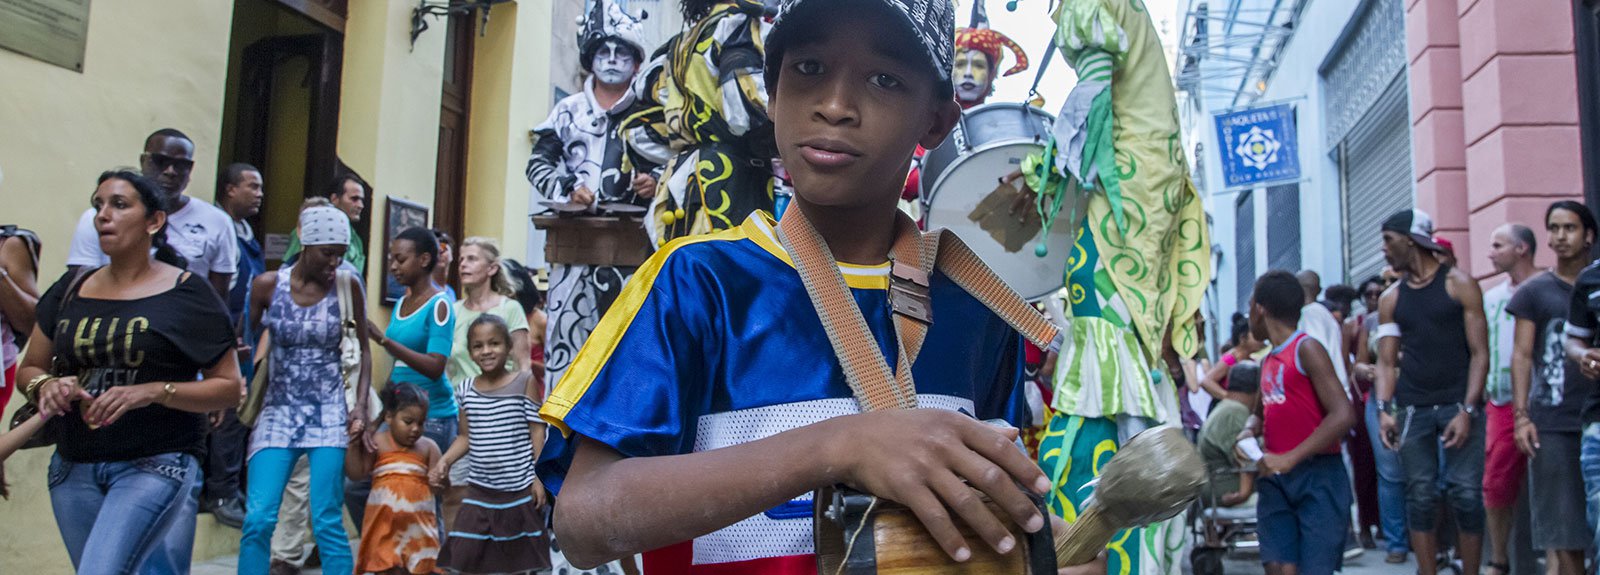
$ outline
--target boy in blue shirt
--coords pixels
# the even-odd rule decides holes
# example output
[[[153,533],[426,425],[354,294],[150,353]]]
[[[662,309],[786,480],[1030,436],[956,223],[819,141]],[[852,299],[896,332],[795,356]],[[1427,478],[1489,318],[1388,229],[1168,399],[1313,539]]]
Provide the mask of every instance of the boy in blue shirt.
[[[1004,526],[1013,522],[1035,533],[1046,521],[1024,490],[1043,495],[1051,486],[1042,471],[1013,445],[1017,432],[984,424],[979,419],[1022,420],[1022,347],[1017,331],[940,272],[928,280],[932,322],[911,369],[918,408],[861,412],[808,293],[774,221],[759,211],[737,228],[672,242],[640,268],[540,412],[557,430],[540,475],[558,495],[554,525],[565,555],[581,567],[644,552],[646,573],[815,573],[811,492],[840,483],[908,506],[953,559],[968,560],[974,544],[1013,553],[1020,545]],[[813,225],[891,370],[899,357],[888,292],[900,189],[916,146],[937,147],[960,118],[950,82],[954,21],[950,0],[785,0],[766,42],[766,84],[778,147],[797,190],[782,230],[797,216]],[[981,490],[1003,510],[997,515],[980,502],[968,485]],[[969,526],[979,540],[963,539],[955,522]]]

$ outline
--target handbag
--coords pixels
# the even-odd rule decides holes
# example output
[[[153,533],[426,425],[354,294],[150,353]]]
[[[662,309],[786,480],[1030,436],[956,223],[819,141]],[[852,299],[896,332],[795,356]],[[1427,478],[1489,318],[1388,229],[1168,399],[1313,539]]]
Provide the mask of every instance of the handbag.
[[[247,393],[237,410],[236,415],[241,424],[247,427],[254,427],[262,409],[270,376],[270,363],[269,359],[271,345],[270,330],[264,330],[255,349],[255,355],[253,359],[254,372]]]
[[[22,444],[21,449],[29,449],[54,445],[58,442],[60,434],[59,427],[48,422]],[[73,274],[66,292],[58,303],[56,317],[61,316],[70,300],[74,298],[83,281],[93,270],[81,268]],[[15,429],[39,413],[38,406],[31,398],[14,413],[8,430]],[[67,369],[64,363],[58,356],[52,360],[52,374],[63,374]]]
[[[354,282],[353,274],[342,269],[337,272],[336,278],[342,330],[340,364],[342,378],[345,390],[347,407],[353,410],[356,404],[356,391],[359,386],[361,359],[363,322],[358,317],[353,306],[352,293]],[[372,406],[381,405],[381,400],[375,388],[369,386],[367,407],[369,412],[366,416],[370,421],[376,421],[382,410],[372,410]]]

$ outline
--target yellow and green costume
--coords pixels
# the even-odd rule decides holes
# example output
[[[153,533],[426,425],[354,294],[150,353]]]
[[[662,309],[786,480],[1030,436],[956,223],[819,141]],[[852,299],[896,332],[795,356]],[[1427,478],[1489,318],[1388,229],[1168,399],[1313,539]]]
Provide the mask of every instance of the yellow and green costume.
[[[766,89],[762,72],[765,55],[762,32],[764,5],[758,0],[725,0],[670,41],[659,63],[661,72],[643,71],[648,85],[640,96],[654,98],[656,105],[622,123],[624,136],[652,134],[666,139],[672,154],[660,178],[647,228],[658,245],[680,237],[736,227],[756,210],[772,211],[774,202],[771,160],[778,157],[766,108]]]
[[[1068,335],[1055,368],[1053,415],[1041,447],[1040,464],[1057,484],[1052,508],[1070,523],[1094,488],[1088,485],[1123,442],[1142,429],[1176,422],[1176,391],[1161,358],[1166,337],[1180,356],[1193,357],[1200,347],[1194,319],[1209,280],[1209,238],[1201,203],[1191,181],[1182,146],[1173,86],[1155,28],[1141,0],[1067,0],[1051,15],[1058,26],[1054,41],[1080,77],[1056,121],[1051,145],[1023,163],[1029,186],[1038,192],[1049,221],[1078,186],[1090,193],[1084,214],[1068,212],[1080,228],[1072,254],[1051,254],[1069,259],[1062,299],[1052,303]],[[1120,533],[1108,547],[1110,574],[1178,574],[1187,530],[1182,516],[1173,520]]]

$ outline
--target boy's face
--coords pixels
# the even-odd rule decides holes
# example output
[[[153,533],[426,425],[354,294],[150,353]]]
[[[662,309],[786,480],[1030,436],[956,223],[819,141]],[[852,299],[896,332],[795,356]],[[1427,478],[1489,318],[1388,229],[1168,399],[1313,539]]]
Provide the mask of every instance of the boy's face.
[[[960,109],[953,99],[940,100],[934,87],[938,80],[918,62],[926,58],[908,31],[885,32],[890,26],[874,25],[870,18],[842,18],[784,52],[781,72],[770,102],[780,154],[802,200],[819,206],[852,207],[892,201],[898,197],[916,145],[933,148],[940,144],[959,118]]]
[[[1267,313],[1264,307],[1257,303],[1252,296],[1250,304],[1250,312],[1248,319],[1251,335],[1258,341],[1265,342],[1270,339],[1265,320]]]

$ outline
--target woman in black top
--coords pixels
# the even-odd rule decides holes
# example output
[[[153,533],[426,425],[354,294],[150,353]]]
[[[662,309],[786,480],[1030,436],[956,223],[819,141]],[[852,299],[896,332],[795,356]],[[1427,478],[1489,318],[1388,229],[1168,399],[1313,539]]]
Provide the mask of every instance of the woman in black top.
[[[203,448],[207,413],[238,405],[243,384],[234,350],[235,339],[226,309],[207,279],[185,272],[183,258],[165,241],[169,198],[155,183],[129,170],[103,173],[92,199],[100,245],[111,261],[107,267],[66,274],[41,298],[30,346],[18,373],[26,394],[48,417],[59,439],[47,478],[54,514],[77,573],[133,573],[172,528],[195,517],[178,512],[186,497],[193,497],[201,480],[197,456]]]

